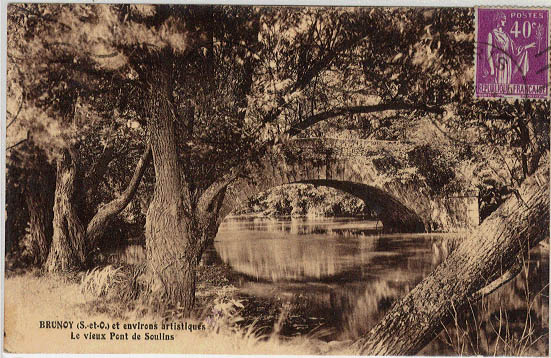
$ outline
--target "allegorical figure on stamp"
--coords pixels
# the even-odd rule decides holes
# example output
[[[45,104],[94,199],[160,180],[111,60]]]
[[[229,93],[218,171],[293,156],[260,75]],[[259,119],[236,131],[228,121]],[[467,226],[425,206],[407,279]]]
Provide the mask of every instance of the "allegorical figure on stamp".
[[[490,76],[494,77],[495,83],[504,84],[510,84],[513,74],[519,71],[525,77],[529,70],[528,49],[536,47],[534,42],[524,46],[517,46],[511,37],[506,31],[505,28],[507,21],[506,15],[502,12],[497,12],[493,19],[494,28],[488,34],[486,56],[490,70]]]

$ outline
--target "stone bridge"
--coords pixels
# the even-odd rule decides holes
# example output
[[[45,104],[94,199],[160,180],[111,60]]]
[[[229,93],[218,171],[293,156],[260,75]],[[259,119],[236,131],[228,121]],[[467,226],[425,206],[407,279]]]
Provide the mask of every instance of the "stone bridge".
[[[309,138],[307,139],[295,139],[277,146],[270,150],[251,171],[249,178],[238,181],[228,188],[221,215],[226,216],[242,202],[261,192],[276,186],[295,183],[306,183],[334,188],[358,197],[377,213],[385,231],[392,232],[465,231],[479,225],[478,196],[476,191],[467,189],[460,192],[445,195],[436,193],[425,181],[422,173],[416,173],[414,168],[406,166],[407,153],[415,146],[403,142],[364,140],[348,140],[328,138]]]

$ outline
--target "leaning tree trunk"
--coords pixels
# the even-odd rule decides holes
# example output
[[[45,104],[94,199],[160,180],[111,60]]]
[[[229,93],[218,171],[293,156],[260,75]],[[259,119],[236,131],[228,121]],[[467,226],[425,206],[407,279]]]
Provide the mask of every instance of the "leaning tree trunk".
[[[482,223],[480,227],[467,239],[461,243],[451,255],[405,297],[395,304],[387,315],[363,338],[356,342],[356,347],[361,354],[378,355],[412,355],[419,351],[435,337],[450,320],[454,310],[460,310],[482,290],[493,281],[508,273],[517,261],[517,256],[523,254],[531,247],[549,235],[549,162],[545,161],[535,174],[525,180],[518,192],[509,199]]]
[[[56,184],[54,203],[53,234],[50,250],[45,266],[46,270],[50,272],[67,271],[76,270],[82,267],[85,261],[85,229],[77,215],[74,205],[75,187],[75,183],[77,172],[77,165],[75,154],[69,149],[64,149],[57,161]]]
[[[136,194],[139,184],[151,159],[151,151],[149,145],[148,145],[138,162],[133,175],[126,189],[117,197],[110,202],[100,208],[92,218],[88,224],[86,230],[86,239],[89,247],[94,247],[105,232],[112,218],[113,218],[125,209]]]

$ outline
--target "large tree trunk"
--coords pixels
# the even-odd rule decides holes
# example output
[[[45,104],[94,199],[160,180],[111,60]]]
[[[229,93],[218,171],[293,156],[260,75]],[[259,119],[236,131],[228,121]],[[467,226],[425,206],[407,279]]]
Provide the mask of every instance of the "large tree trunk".
[[[178,157],[173,114],[169,97],[171,92],[167,73],[159,73],[151,89],[149,108],[149,134],[156,179],[154,193],[146,217],[146,238],[147,270],[152,297],[169,304],[177,305],[189,313],[195,303],[195,273],[201,254],[200,231],[194,205],[186,183],[182,167]]]
[[[361,354],[378,355],[411,355],[416,353],[432,340],[450,320],[452,312],[461,310],[479,291],[507,273],[517,261],[517,256],[523,254],[531,247],[549,235],[549,162],[545,161],[535,174],[525,180],[517,194],[512,196],[502,206],[486,219],[478,229],[467,239],[461,243],[451,255],[405,297],[394,305],[389,312],[365,337],[356,342],[356,347]]]
[[[53,233],[52,241],[47,261],[45,267],[48,272],[69,271],[78,269],[82,267],[85,261],[86,246],[85,239],[85,229],[78,216],[74,207],[75,185],[77,173],[77,162],[74,153],[69,149],[64,149],[57,161],[56,184],[54,204]]]

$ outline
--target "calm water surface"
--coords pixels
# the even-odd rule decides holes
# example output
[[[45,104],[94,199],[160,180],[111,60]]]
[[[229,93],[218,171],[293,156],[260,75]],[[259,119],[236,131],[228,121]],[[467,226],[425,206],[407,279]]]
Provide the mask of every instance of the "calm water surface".
[[[308,324],[315,326],[315,320],[319,320],[319,325],[333,331],[331,339],[354,339],[374,325],[390,307],[393,301],[403,296],[445,259],[454,243],[465,237],[457,234],[381,234],[377,222],[351,218],[297,219],[280,219],[233,217],[226,220],[221,226],[214,245],[221,259],[237,271],[245,275],[240,288],[243,293],[260,297],[267,297],[303,301],[305,309],[304,316],[313,319]],[[532,251],[528,269],[531,277],[530,288],[534,292],[547,289],[549,267],[548,252],[543,250]],[[519,277],[492,296],[501,306],[505,305],[513,311],[522,311],[524,290],[526,279]],[[548,318],[547,294],[530,306],[530,314],[547,322]],[[527,316],[517,312],[519,323]],[[512,312],[511,320],[516,319]],[[524,303],[524,312],[528,304]]]

